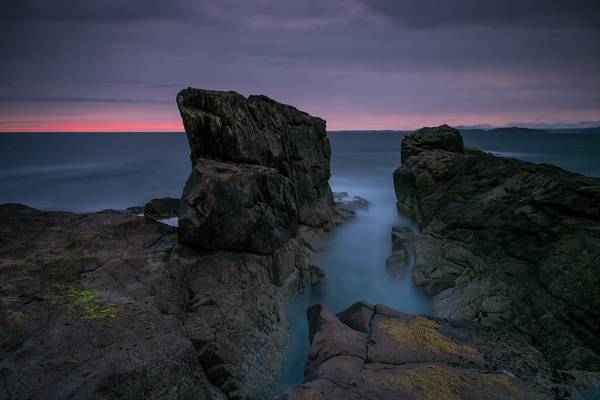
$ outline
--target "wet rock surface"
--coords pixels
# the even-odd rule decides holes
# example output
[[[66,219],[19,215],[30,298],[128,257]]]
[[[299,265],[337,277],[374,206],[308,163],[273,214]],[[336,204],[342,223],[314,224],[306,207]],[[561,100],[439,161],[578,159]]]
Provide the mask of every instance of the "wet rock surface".
[[[308,312],[311,341],[310,353],[305,372],[305,383],[278,395],[277,399],[527,399],[569,398],[584,392],[590,387],[590,381],[582,378],[577,388],[566,394],[565,381],[572,386],[575,378],[555,375],[540,352],[528,343],[525,337],[467,321],[455,321],[404,314],[381,305],[372,305],[360,302],[337,315],[320,305],[311,307]]]
[[[598,180],[543,164],[538,165],[514,159],[496,157],[480,151],[463,148],[458,131],[444,125],[437,128],[420,130],[407,137],[402,145],[403,165],[393,174],[399,210],[414,214],[422,232],[416,242],[417,257],[413,272],[414,281],[434,297],[434,312],[436,316],[473,320],[489,326],[508,328],[521,333],[558,369],[600,371],[600,272],[600,186]]]

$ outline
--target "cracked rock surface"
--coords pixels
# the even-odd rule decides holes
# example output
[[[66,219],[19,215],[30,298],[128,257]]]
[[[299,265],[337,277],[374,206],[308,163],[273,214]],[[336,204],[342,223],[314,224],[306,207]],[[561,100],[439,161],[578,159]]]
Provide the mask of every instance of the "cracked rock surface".
[[[305,383],[280,394],[277,398],[289,400],[302,399],[538,399],[550,399],[561,390],[552,380],[550,369],[541,353],[517,335],[488,328],[476,323],[465,321],[454,321],[404,314],[384,306],[358,302],[337,316],[324,306],[316,305],[308,310],[311,341],[310,353],[305,372]]]

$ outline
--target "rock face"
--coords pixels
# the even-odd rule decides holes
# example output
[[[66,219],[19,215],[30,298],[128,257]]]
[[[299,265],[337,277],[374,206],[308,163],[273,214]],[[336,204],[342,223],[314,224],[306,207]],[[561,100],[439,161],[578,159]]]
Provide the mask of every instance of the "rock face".
[[[511,328],[523,334],[548,357],[553,366],[560,369],[600,371],[600,181],[553,167],[497,157],[476,150],[464,149],[458,132],[446,126],[419,130],[405,139],[402,144],[403,164],[393,175],[399,208],[415,215],[422,231],[416,245],[417,259],[413,271],[414,281],[434,297],[434,311],[437,316],[479,321],[485,325]]]
[[[488,328],[474,322],[454,321],[404,314],[380,305],[375,306],[365,303],[357,303],[337,316],[323,306],[313,306],[308,311],[311,345],[309,358],[305,371],[305,383],[280,394],[277,398],[289,400],[302,399],[413,399],[418,400],[457,399],[550,399],[579,394],[575,391],[568,394],[564,393],[563,380],[572,383],[569,377],[553,376],[542,355],[524,339],[514,334]]]
[[[186,209],[179,222],[181,242],[200,249],[209,248],[238,249],[239,245],[224,237],[222,243],[203,243],[201,237],[208,232],[201,231],[207,219],[220,218],[223,231],[239,229],[239,214],[224,215],[222,208],[238,209],[251,203],[244,217],[255,225],[265,223],[272,236],[264,239],[280,243],[287,236],[294,236],[299,224],[315,227],[330,227],[332,222],[332,194],[329,185],[331,151],[323,120],[313,117],[290,106],[278,103],[264,96],[251,96],[247,98],[234,92],[217,92],[189,88],[178,93],[177,101],[192,152],[191,158],[194,168],[184,191],[183,198]],[[198,199],[198,191],[205,191],[224,201],[215,209],[209,198]]]

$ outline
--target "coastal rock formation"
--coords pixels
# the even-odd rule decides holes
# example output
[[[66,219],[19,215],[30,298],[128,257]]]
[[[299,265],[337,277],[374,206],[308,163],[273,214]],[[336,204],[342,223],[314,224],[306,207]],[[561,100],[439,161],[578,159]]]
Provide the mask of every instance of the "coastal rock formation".
[[[311,271],[315,269],[312,244],[304,244],[316,235],[305,233],[310,229],[326,232],[333,227],[334,202],[329,184],[331,151],[325,128],[325,121],[302,112],[291,106],[278,103],[264,96],[243,96],[234,92],[221,92],[189,88],[178,93],[177,101],[191,149],[192,171],[185,186],[182,197],[182,213],[179,220],[179,239],[182,244],[200,251],[211,250],[238,251],[271,256],[271,276],[275,285],[291,287],[303,286]]]
[[[447,126],[424,128],[405,138],[402,145],[402,165],[393,174],[399,210],[414,214],[421,230],[416,246],[417,256],[413,271],[414,281],[434,297],[434,314],[441,317],[475,320],[489,326],[510,328],[525,335],[534,346],[541,350],[554,367],[564,370],[600,370],[600,184],[598,180],[543,164],[538,165],[518,160],[498,157],[480,151],[463,148],[459,132]]]
[[[179,201],[154,200],[144,207],[148,218],[116,211],[83,214],[45,212],[14,204],[0,206],[0,287],[2,302],[0,309],[0,399],[243,399],[267,398],[277,376],[289,333],[282,306],[288,295],[325,279],[314,258],[333,222],[334,203],[328,183],[330,150],[323,121],[261,96],[245,98],[237,94],[186,89],[177,98],[192,150],[193,169],[183,192],[179,229],[153,220],[172,215]]]
[[[183,195],[185,211],[180,220],[180,240],[185,244],[201,249],[207,248],[207,244],[202,241],[204,220],[212,218],[222,218],[222,230],[239,229],[238,215],[226,216],[207,199],[197,199],[199,188],[219,197],[224,202],[219,207],[248,207],[246,216],[256,224],[274,224],[268,228],[276,242],[285,241],[285,236],[294,236],[298,224],[314,227],[331,228],[333,199],[329,184],[331,151],[325,128],[325,121],[302,112],[291,106],[278,103],[265,96],[251,96],[247,98],[234,92],[220,92],[188,88],[180,92],[176,98],[190,145],[193,170]],[[222,244],[211,243],[208,248],[238,249],[238,245],[224,236]],[[238,187],[236,195],[230,192],[231,186]],[[247,187],[239,182],[248,182]]]
[[[322,305],[312,306],[308,311],[311,346],[303,384],[290,389],[275,398],[283,400],[316,399],[408,399],[422,400],[455,399],[550,399],[563,395],[562,377],[554,376],[541,354],[518,335],[488,328],[474,322],[454,321],[404,314],[383,306],[358,302],[337,316]]]

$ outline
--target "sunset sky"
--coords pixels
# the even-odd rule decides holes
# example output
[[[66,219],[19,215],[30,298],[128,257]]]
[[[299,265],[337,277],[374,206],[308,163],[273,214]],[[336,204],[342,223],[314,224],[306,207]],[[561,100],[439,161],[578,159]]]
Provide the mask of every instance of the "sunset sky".
[[[174,98],[179,90],[188,86],[266,95],[326,119],[330,130],[407,129],[443,123],[457,125],[600,126],[600,1],[496,0],[419,1],[397,0],[240,0],[145,0],[4,0],[0,12],[0,131],[183,131]]]

